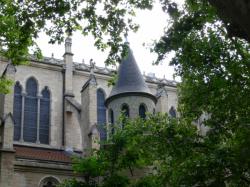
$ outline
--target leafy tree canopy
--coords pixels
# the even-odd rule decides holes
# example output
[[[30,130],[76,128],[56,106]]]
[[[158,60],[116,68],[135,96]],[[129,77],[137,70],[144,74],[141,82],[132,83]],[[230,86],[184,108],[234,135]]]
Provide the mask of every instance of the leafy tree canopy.
[[[220,17],[226,24],[227,29],[230,36],[235,36],[246,39],[249,43],[250,41],[250,29],[248,19],[250,15],[249,13],[250,11],[250,7],[248,6],[248,2],[243,0],[232,1],[228,0],[219,0],[221,1],[215,0],[209,0],[210,3],[215,7],[216,7],[218,13]]]
[[[170,25],[163,36],[152,50],[158,53],[156,64],[163,60],[169,52],[174,51],[175,55],[170,64],[175,65],[177,75],[181,77],[182,81],[179,85],[179,119],[172,119],[161,115],[151,116],[145,121],[136,120],[129,122],[121,132],[122,144],[120,153],[125,154],[117,160],[126,160],[127,151],[133,153],[133,157],[128,159],[129,163],[126,162],[125,166],[135,167],[141,166],[148,167],[152,166],[152,173],[137,183],[130,182],[126,185],[145,185],[146,180],[162,186],[250,186],[250,158],[249,140],[250,130],[250,67],[249,44],[241,39],[229,36],[225,24],[218,18],[216,10],[205,0],[186,0],[184,5],[181,9],[175,3],[163,4],[170,16]],[[115,171],[120,171],[122,161],[117,162]],[[206,132],[199,132],[205,125],[207,128]],[[207,116],[201,121],[201,115]]]
[[[17,65],[28,59],[28,48],[31,46],[36,46],[35,40],[38,36],[39,32],[44,31],[50,36],[50,43],[62,42],[65,34],[71,35],[74,31],[79,30],[85,35],[92,34],[95,39],[95,44],[98,49],[102,50],[109,48],[110,52],[106,63],[113,63],[119,61],[121,50],[123,46],[122,39],[122,35],[126,33],[126,31],[131,30],[136,31],[139,26],[133,23],[132,18],[135,14],[135,8],[146,9],[152,9],[152,1],[150,0],[129,1],[121,0],[113,0],[109,1],[103,0],[85,0],[53,0],[49,1],[43,0],[31,0],[27,1],[19,0],[15,1],[11,0],[0,0],[0,44],[2,48],[0,51],[0,55],[12,60],[13,63]],[[40,56],[41,52],[37,46],[36,50],[34,51],[37,56]]]
[[[175,56],[170,63],[176,67],[176,73],[182,78],[182,82],[179,86],[179,110],[182,120],[190,123],[199,119],[202,114],[206,113],[208,118],[202,123],[210,128],[203,140],[209,150],[203,150],[205,155],[200,154],[200,161],[206,165],[199,165],[203,167],[203,171],[195,171],[194,176],[204,175],[210,178],[211,173],[221,177],[214,181],[222,181],[233,186],[249,186],[249,159],[250,150],[248,144],[249,144],[250,120],[250,68],[249,43],[241,39],[229,36],[225,24],[218,18],[216,10],[206,1],[200,0],[186,0],[183,9],[178,9],[175,14],[171,16],[172,20],[171,26],[167,30],[161,40],[156,44],[154,49],[159,55],[156,63],[164,59],[167,53],[174,50]],[[204,183],[200,186],[207,186]]]
[[[84,177],[85,181],[69,180],[60,185],[64,187],[80,186],[89,187],[93,186],[100,187],[108,186],[111,187],[119,186],[140,187],[191,186],[214,187],[227,185],[232,186],[249,186],[249,180],[247,164],[249,164],[246,148],[243,153],[242,148],[247,145],[243,143],[246,139],[245,135],[249,135],[249,131],[246,133],[242,132],[231,138],[227,138],[219,143],[216,144],[208,135],[202,136],[197,133],[197,128],[186,121],[181,119],[170,118],[166,115],[157,114],[148,116],[147,120],[139,119],[122,121],[126,124],[122,129],[119,125],[115,125],[115,133],[111,135],[103,148],[99,150],[93,150],[93,154],[88,157],[73,159],[74,163],[73,167],[76,172]]]

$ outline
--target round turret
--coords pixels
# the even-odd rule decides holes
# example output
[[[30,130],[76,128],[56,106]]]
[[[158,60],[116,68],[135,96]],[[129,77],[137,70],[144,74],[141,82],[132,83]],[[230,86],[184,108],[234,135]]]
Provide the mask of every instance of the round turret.
[[[116,121],[122,111],[125,111],[125,114],[132,118],[139,116],[144,117],[146,112],[152,113],[154,110],[156,101],[156,97],[151,93],[141,73],[134,57],[131,49],[129,47],[127,56],[123,59],[119,67],[118,73],[118,77],[117,81],[112,90],[109,96],[106,100],[106,105],[109,111],[109,116],[110,121]],[[110,119],[112,117],[115,119]]]

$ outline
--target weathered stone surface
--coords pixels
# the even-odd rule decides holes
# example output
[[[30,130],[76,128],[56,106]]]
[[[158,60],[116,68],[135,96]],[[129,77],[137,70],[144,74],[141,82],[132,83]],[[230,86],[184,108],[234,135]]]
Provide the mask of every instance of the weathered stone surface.
[[[121,97],[114,100],[109,103],[108,108],[108,109],[112,109],[114,113],[114,121],[116,121],[118,120],[122,110],[122,106],[125,104],[128,105],[129,109],[129,117],[133,119],[139,116],[139,108],[140,104],[144,104],[142,105],[146,106],[146,111],[150,113],[152,113],[155,108],[155,104],[151,98],[140,96],[128,96],[126,97]]]

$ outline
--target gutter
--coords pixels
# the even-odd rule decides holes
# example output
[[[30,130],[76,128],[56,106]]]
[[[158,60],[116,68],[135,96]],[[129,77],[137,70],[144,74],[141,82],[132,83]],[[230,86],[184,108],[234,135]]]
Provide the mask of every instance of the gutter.
[[[64,148],[65,144],[65,135],[64,137],[65,133],[65,69],[63,69],[62,72],[63,79],[63,83],[62,90],[63,88],[62,93],[63,93],[62,102],[62,106],[63,104],[62,109],[62,145]]]

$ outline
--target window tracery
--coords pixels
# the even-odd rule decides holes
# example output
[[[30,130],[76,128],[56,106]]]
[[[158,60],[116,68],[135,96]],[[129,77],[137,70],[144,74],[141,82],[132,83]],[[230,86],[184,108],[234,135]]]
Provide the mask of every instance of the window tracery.
[[[25,92],[24,93],[22,87],[19,82],[16,82],[14,90],[14,105],[13,114],[15,123],[14,124],[14,141],[23,141],[27,142],[36,143],[49,144],[49,139],[50,117],[50,93],[48,87],[45,87],[42,91],[40,96],[38,93],[38,84],[35,78],[31,77],[26,82]]]

